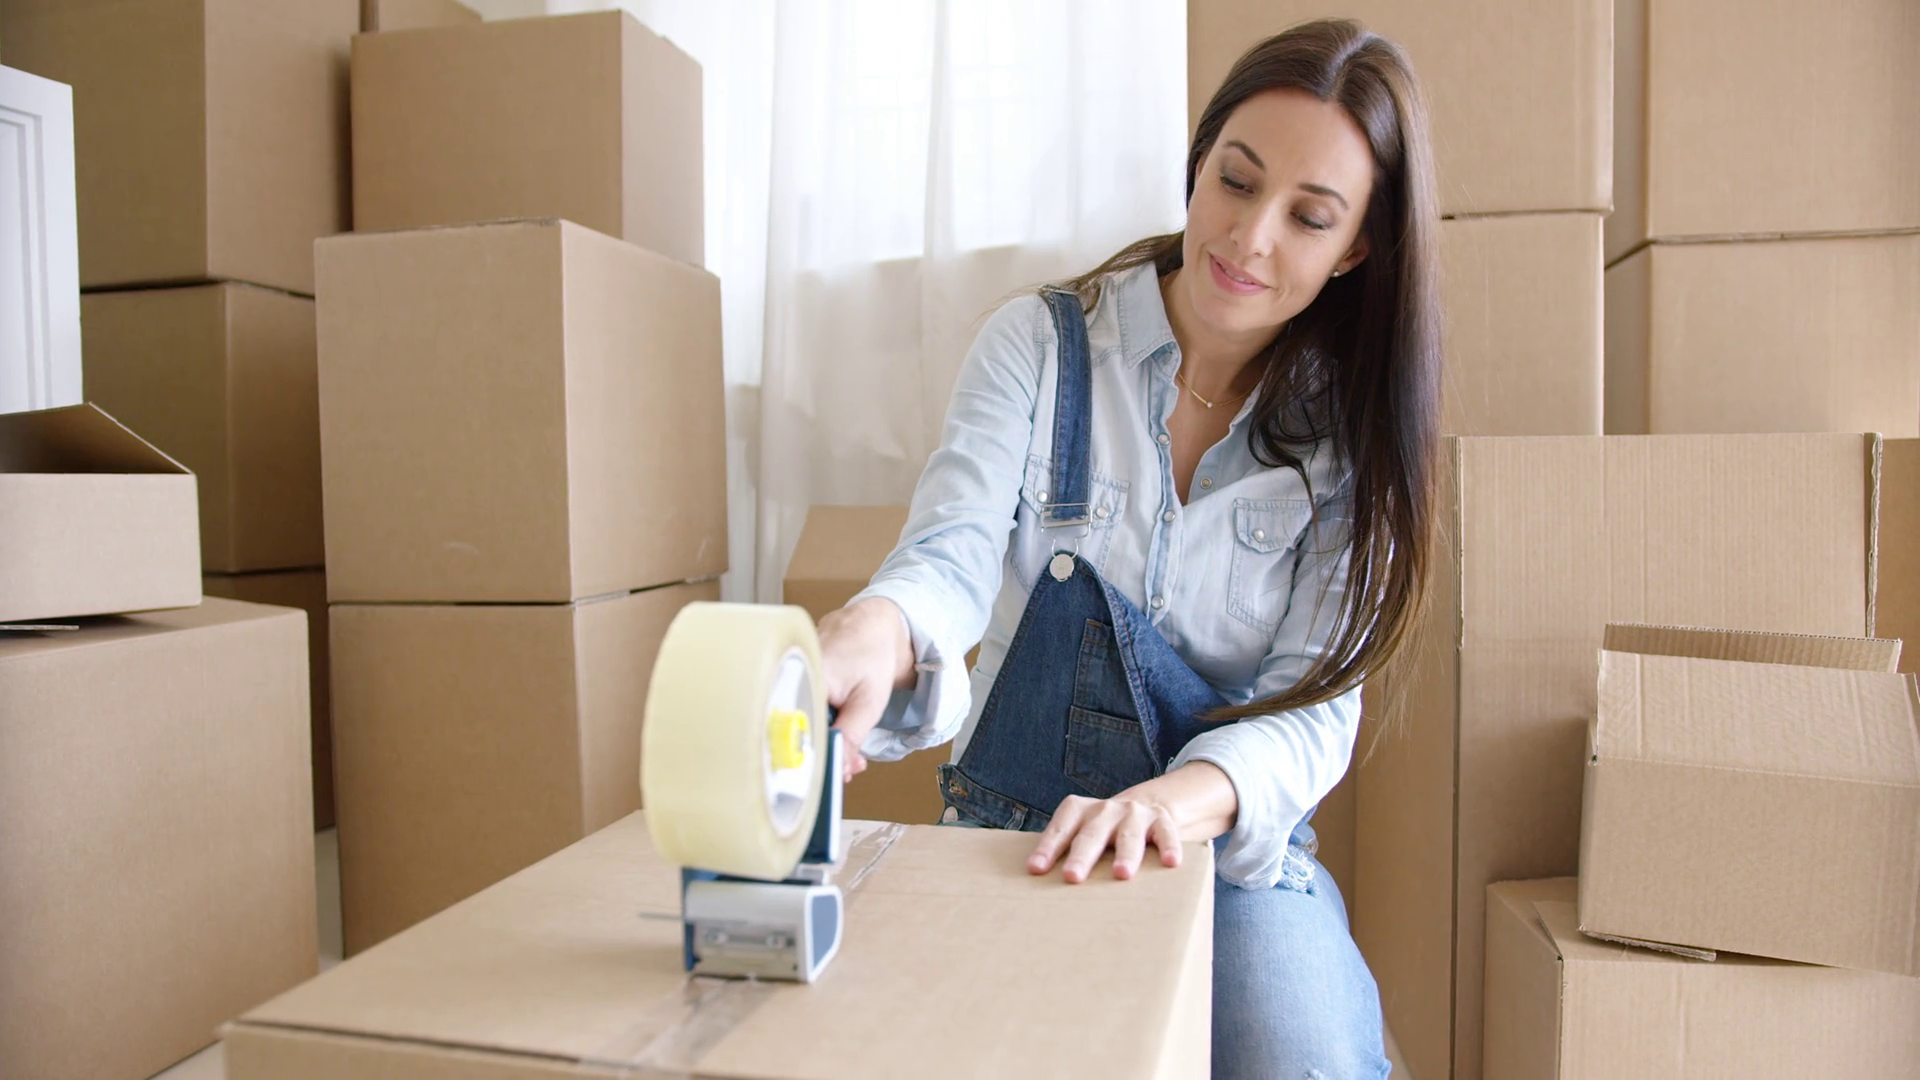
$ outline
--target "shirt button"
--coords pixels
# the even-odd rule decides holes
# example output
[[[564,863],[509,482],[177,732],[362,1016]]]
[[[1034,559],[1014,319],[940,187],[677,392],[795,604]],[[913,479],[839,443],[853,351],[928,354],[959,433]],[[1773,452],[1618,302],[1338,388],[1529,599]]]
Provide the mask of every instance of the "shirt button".
[[[1170,523],[1174,522],[1176,519],[1175,511],[1168,510],[1163,513],[1162,518],[1163,522]]]
[[[1166,433],[1162,433],[1157,436],[1157,443],[1163,447],[1170,445],[1170,436]]]
[[[1200,479],[1200,484],[1203,489],[1211,489],[1213,482],[1211,478],[1204,477]]]
[[[1261,529],[1255,529],[1253,532],[1253,536],[1256,541],[1264,541],[1266,538],[1265,530]]]
[[[1096,509],[1095,516],[1100,519],[1105,519],[1109,517],[1110,513],[1109,507],[1102,505]]]
[[[1164,597],[1156,595],[1150,601],[1152,609],[1158,610],[1164,608],[1165,604]]]

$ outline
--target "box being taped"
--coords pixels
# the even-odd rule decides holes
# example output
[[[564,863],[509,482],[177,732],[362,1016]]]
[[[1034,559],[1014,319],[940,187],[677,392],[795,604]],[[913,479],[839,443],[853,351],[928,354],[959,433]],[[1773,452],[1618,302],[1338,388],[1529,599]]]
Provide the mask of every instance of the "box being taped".
[[[1576,929],[1573,879],[1497,883],[1487,893],[1485,1080],[1645,1080],[1649,1078],[1845,1077],[1849,1080],[1910,1080],[1920,1059],[1920,979],[1733,956],[1707,963],[1585,938]]]
[[[0,415],[0,622],[18,622],[195,606],[200,600],[196,477],[91,404],[66,407]]]
[[[1913,678],[1896,672],[1901,643],[1895,641],[1609,625],[1600,662],[1598,714],[1590,733],[1581,845],[1580,929],[1608,939],[1729,951],[1913,976],[1920,975],[1920,712]]]
[[[1177,870],[1149,865],[1131,882],[1099,873],[1078,887],[1028,875],[1023,864],[1032,836],[931,826],[865,826],[838,878],[849,892],[845,944],[820,982],[806,985],[690,979],[683,973],[678,871],[655,856],[642,816],[636,813],[247,1014],[225,1031],[227,1077],[238,1080],[394,1075],[512,1080],[649,1075],[738,1078],[948,1076],[1201,1077],[1209,1070],[1213,868],[1207,846],[1190,843]]]

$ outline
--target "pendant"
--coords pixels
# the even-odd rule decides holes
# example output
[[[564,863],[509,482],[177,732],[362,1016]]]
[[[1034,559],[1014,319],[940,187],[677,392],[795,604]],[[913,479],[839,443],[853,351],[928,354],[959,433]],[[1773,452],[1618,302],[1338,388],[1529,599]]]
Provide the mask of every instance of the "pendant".
[[[1054,579],[1059,582],[1066,582],[1073,574],[1075,562],[1073,556],[1064,552],[1054,554],[1049,563],[1049,572]]]

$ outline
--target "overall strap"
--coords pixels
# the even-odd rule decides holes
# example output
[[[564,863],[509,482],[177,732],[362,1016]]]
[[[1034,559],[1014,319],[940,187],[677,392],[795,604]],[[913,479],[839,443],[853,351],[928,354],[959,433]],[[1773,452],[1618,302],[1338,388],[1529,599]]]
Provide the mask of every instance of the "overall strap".
[[[1058,356],[1054,418],[1052,475],[1046,504],[1039,517],[1042,528],[1089,524],[1091,416],[1091,374],[1085,315],[1077,295],[1065,289],[1043,288],[1040,293],[1050,310],[1056,334]]]

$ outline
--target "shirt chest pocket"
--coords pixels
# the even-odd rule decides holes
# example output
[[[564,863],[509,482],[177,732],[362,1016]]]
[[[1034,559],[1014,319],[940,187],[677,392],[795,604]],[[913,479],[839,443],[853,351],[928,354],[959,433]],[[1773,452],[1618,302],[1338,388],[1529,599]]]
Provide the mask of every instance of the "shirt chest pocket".
[[[1298,553],[1298,542],[1313,516],[1313,506],[1309,499],[1279,499],[1267,500],[1235,499],[1233,509],[1233,541],[1227,602],[1228,614],[1268,637],[1275,633],[1290,604]]]
[[[1055,551],[1074,552],[1103,572],[1115,525],[1124,517],[1129,489],[1127,482],[1095,472],[1090,477],[1086,526],[1040,527],[1041,512],[1059,496],[1053,489],[1051,460],[1030,454],[1025,467],[1016,516],[1016,533],[1010,552],[1015,573],[1023,587],[1031,590],[1040,572]]]

